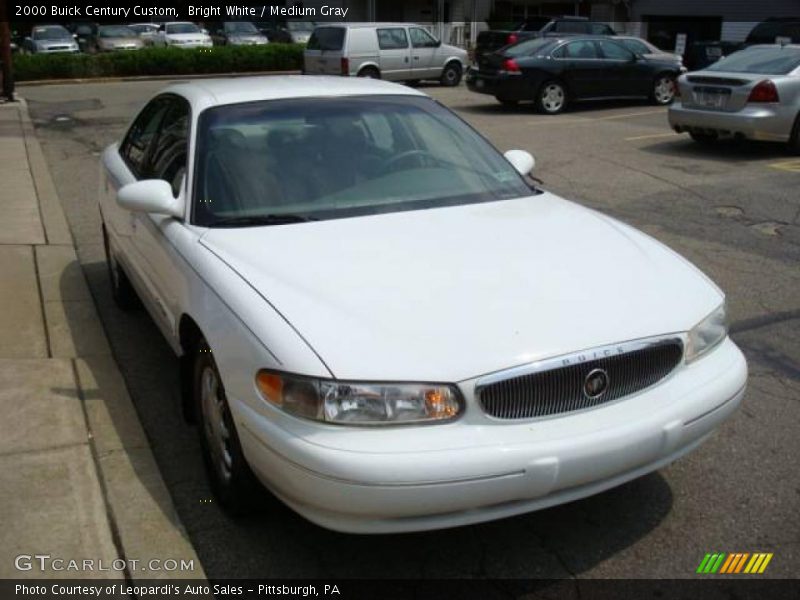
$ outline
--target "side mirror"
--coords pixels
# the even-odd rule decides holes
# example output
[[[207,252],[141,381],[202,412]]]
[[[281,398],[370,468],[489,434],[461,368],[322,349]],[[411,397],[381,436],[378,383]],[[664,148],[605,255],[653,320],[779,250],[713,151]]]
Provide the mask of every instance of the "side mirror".
[[[183,202],[173,196],[172,188],[167,181],[152,179],[140,181],[126,185],[119,190],[117,196],[117,201],[120,206],[132,212],[143,212],[159,214],[180,218],[184,216]]]
[[[528,176],[532,171],[535,165],[535,159],[529,152],[521,150],[510,150],[505,153],[504,156],[513,167],[523,176]]]
[[[442,46],[442,41],[440,40],[436,40],[436,46],[437,48]]]

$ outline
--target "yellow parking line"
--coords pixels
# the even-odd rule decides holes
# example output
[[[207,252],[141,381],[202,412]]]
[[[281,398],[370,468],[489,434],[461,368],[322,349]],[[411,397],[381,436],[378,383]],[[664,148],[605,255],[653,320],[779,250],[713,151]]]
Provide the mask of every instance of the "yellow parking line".
[[[793,160],[785,161],[771,164],[769,166],[776,169],[784,170],[792,172],[800,172],[800,159]]]
[[[659,138],[666,137],[673,137],[681,135],[674,132],[670,132],[668,133],[652,134],[637,136],[629,137],[625,138],[625,141],[633,141],[638,140]]]
[[[528,123],[536,125],[539,124],[561,124],[590,123],[596,121],[621,119],[626,118],[651,115],[654,114],[667,114],[665,109],[651,110],[638,112],[634,112],[595,117],[585,117],[561,119],[557,117],[544,117]]]

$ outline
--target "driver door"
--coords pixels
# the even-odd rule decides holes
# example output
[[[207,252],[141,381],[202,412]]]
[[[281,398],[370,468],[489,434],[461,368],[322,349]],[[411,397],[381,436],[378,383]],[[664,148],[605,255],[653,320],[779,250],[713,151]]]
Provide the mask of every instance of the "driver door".
[[[437,60],[438,50],[440,46],[439,42],[424,29],[420,27],[409,27],[409,34],[412,46],[411,57],[411,77],[414,79],[435,78],[440,76],[443,65],[439,64]]]
[[[181,259],[170,240],[183,225],[181,221],[170,216],[147,213],[136,213],[134,222],[133,243],[137,255],[142,262],[144,272],[153,291],[153,301],[154,317],[170,339],[175,335],[180,317],[179,300],[184,284],[180,263]],[[190,115],[190,107],[186,100],[177,96],[165,96],[166,111],[150,154],[145,179],[161,179],[171,184],[175,198],[186,197],[186,177]]]

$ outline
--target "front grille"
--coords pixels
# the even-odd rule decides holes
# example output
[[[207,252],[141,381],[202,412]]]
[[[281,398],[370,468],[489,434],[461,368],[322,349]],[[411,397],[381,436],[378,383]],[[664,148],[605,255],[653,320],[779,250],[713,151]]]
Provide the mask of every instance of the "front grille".
[[[683,345],[679,339],[670,339],[628,351],[617,349],[598,353],[589,351],[573,358],[569,364],[494,381],[483,385],[479,382],[477,392],[479,402],[484,411],[491,416],[502,419],[525,419],[556,415],[595,407],[624,397],[653,386],[670,374],[681,361],[683,354]],[[605,372],[607,386],[604,393],[596,397],[588,396],[585,389],[588,374],[599,369]],[[587,360],[587,357],[601,356]]]

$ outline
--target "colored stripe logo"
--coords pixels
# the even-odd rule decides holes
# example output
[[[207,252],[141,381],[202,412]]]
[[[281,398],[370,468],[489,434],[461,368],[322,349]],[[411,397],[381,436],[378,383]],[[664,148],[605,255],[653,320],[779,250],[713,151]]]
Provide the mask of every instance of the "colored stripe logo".
[[[766,569],[773,556],[773,553],[706,553],[695,573],[702,574],[762,574]]]

